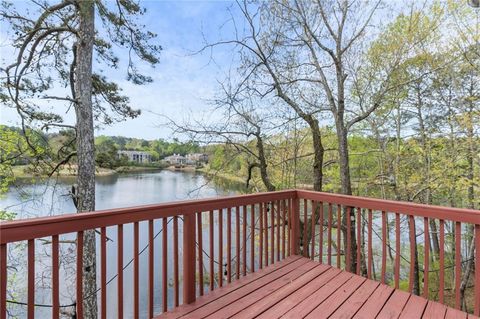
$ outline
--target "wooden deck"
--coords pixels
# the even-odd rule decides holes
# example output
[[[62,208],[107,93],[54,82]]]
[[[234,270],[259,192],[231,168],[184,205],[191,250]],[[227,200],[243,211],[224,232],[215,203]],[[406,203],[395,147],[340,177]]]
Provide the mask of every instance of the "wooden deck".
[[[213,291],[204,296],[198,298],[194,303],[181,306],[169,312],[163,314],[156,318],[298,318],[436,318],[478,318],[455,309],[446,306],[390,287],[354,274],[298,256],[292,256]]]

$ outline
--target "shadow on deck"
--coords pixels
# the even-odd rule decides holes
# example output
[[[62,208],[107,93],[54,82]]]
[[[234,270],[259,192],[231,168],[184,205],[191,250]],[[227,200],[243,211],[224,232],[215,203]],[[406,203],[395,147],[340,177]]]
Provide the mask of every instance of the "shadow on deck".
[[[322,264],[300,256],[291,256],[281,261],[249,275],[199,298],[193,303],[183,305],[156,318],[317,318],[436,318],[479,318],[474,316],[433,301],[405,292],[366,278]]]

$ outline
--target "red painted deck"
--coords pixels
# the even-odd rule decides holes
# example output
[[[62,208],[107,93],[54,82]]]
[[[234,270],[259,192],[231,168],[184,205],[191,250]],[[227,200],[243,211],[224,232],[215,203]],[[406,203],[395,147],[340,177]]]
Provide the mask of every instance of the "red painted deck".
[[[298,256],[292,256],[252,274],[246,276],[222,288],[217,289],[199,298],[193,303],[181,306],[156,318],[317,318],[452,318],[478,318],[429,300],[390,287],[354,274]]]

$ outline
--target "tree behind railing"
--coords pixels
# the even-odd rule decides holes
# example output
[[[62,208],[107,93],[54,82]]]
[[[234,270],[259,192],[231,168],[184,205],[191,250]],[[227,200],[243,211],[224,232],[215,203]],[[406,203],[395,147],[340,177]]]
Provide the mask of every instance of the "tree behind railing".
[[[319,222],[309,230],[304,229],[303,233],[310,231],[314,239],[302,246],[303,255],[330,265],[334,265],[342,269],[351,270],[353,264],[355,273],[410,292],[479,315],[480,311],[480,273],[471,269],[462,269],[462,264],[468,264],[469,259],[474,259],[474,269],[480,269],[480,260],[472,246],[480,246],[480,211],[417,204],[306,191],[297,191],[301,204],[300,211],[304,221],[313,216]],[[438,231],[439,242],[438,253],[431,250],[432,230],[433,223]],[[351,246],[354,238],[358,244],[353,255]],[[475,256],[463,254],[461,250],[475,252]],[[453,256],[453,262],[449,263],[446,254]],[[353,215],[343,222],[342,217]],[[465,293],[473,288],[473,294]],[[471,232],[462,232],[471,227]],[[470,239],[467,234],[475,234]],[[472,294],[474,298],[464,297]]]

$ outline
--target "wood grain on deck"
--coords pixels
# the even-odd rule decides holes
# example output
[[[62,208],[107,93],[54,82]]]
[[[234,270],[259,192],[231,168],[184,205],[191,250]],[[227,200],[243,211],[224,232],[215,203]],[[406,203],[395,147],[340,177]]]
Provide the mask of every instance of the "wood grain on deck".
[[[365,278],[298,256],[291,256],[282,261],[276,263],[198,298],[194,303],[181,306],[156,318],[158,319],[171,318],[341,318],[430,318],[436,319],[465,318],[478,318],[447,306],[404,292]]]

